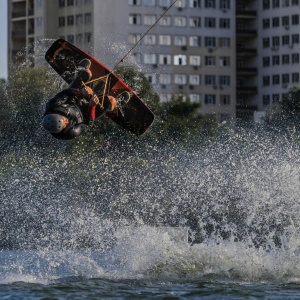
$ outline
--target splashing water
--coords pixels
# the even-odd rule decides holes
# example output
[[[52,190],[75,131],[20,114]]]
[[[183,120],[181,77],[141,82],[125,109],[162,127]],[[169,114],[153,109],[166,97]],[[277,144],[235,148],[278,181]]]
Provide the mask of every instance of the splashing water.
[[[152,144],[145,142],[124,143],[120,146],[111,141],[105,142],[99,152],[80,153],[75,157],[48,150],[32,149],[10,155],[3,155],[1,163],[1,244],[3,249],[22,249],[15,252],[0,252],[2,282],[22,276],[28,280],[50,280],[61,277],[74,276],[117,278],[134,278],[157,277],[178,279],[183,278],[196,278],[215,274],[220,277],[250,281],[287,278],[300,279],[298,230],[299,226],[299,146],[282,137],[276,138],[251,132],[233,134],[219,142],[213,142],[200,146],[195,143],[181,147],[172,142],[168,145]],[[189,243],[172,239],[165,226],[189,228]]]
[[[171,280],[206,278],[212,277],[242,281],[286,280],[298,282],[300,278],[299,257],[300,253],[298,233],[300,227],[299,214],[299,142],[290,140],[284,137],[258,133],[250,130],[229,134],[217,141],[209,141],[204,145],[192,140],[189,145],[179,145],[174,141],[164,144],[147,140],[147,135],[140,140],[122,141],[116,139],[104,140],[100,150],[92,144],[80,151],[69,150],[68,145],[59,146],[45,135],[47,148],[19,145],[13,149],[4,145],[0,154],[0,248],[0,284],[19,281],[48,283],[59,278],[78,276],[114,279],[167,278]],[[184,228],[189,229],[189,242],[174,238],[167,227]],[[110,50],[124,54],[124,48],[115,46]],[[41,49],[41,56],[48,47]]]

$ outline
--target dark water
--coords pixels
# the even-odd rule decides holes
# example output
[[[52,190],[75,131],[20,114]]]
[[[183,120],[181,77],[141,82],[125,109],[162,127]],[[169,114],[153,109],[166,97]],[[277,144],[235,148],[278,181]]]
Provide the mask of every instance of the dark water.
[[[152,270],[152,274],[143,274],[135,273],[125,267],[109,270],[105,267],[109,264],[107,259],[103,260],[103,254],[89,252],[49,253],[17,251],[7,251],[1,253],[1,270],[0,299],[201,299],[300,299],[300,288],[299,279],[290,277],[273,279],[271,274],[267,274],[267,270],[259,274],[261,278],[249,278],[249,271],[244,270],[245,276],[241,278],[241,270],[226,270],[221,266],[215,269],[223,270],[218,273],[200,272],[193,269],[182,278],[178,278],[178,271],[176,266],[166,268],[163,273]],[[171,273],[174,267],[175,272]]]
[[[163,146],[152,142],[126,142],[104,141],[101,149],[82,145],[83,153],[66,145],[64,151],[52,143],[48,150],[33,146],[3,147],[0,162],[0,243],[2,250],[0,254],[0,299],[278,299],[300,299],[300,241],[299,236],[300,150],[297,140],[246,132],[231,134],[219,141],[212,141],[206,145],[186,145],[182,147],[173,142]],[[178,235],[171,233],[170,228],[181,228]],[[188,230],[188,240],[183,238]]]

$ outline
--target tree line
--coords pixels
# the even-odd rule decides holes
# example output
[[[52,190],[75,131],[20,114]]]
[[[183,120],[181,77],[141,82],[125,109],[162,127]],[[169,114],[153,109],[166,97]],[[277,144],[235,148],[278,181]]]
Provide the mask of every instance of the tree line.
[[[20,69],[11,74],[7,81],[3,79],[0,82],[0,88],[1,94],[0,103],[1,107],[0,114],[0,136],[7,141],[21,141],[34,142],[42,144],[46,134],[41,125],[41,121],[47,100],[63,89],[67,87],[53,70],[45,67],[28,68]],[[154,113],[156,118],[154,123],[145,135],[149,138],[162,140],[169,139],[175,139],[180,142],[190,139],[200,138],[215,133],[218,127],[216,120],[212,117],[204,116],[199,113],[200,104],[192,102],[180,95],[174,96],[167,102],[161,103],[158,96],[144,74],[133,67],[119,67],[115,73],[127,83],[147,104]],[[95,125],[87,137],[80,137],[80,139],[92,139],[91,135],[97,139],[101,137],[109,136],[113,133],[114,136],[120,136],[124,139],[133,138],[127,132],[111,121],[101,118]]]

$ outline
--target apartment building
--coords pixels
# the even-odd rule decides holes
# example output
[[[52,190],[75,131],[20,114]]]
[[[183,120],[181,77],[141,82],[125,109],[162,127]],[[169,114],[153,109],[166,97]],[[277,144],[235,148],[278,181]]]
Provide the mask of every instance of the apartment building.
[[[290,86],[299,86],[299,0],[178,0],[172,8],[165,12],[175,0],[8,0],[9,20],[9,63],[25,63],[33,65],[44,63],[43,56],[47,44],[51,43],[51,39],[61,37],[88,51],[98,59],[111,68],[135,45],[149,28],[159,19],[162,14],[166,13],[132,51],[123,64],[135,64],[144,72],[160,95],[161,101],[167,101],[172,95],[181,94],[200,104],[202,113],[216,116],[221,121],[234,122],[236,116],[242,119],[253,119],[254,113],[267,111],[270,106],[285,98]]]

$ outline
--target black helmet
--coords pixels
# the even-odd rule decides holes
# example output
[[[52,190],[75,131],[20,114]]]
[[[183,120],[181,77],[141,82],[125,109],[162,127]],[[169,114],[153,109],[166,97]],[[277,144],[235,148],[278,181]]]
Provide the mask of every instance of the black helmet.
[[[61,132],[64,128],[64,121],[63,116],[62,116],[58,114],[47,114],[49,115],[45,115],[42,120],[43,127],[48,131],[52,133],[57,133]]]

